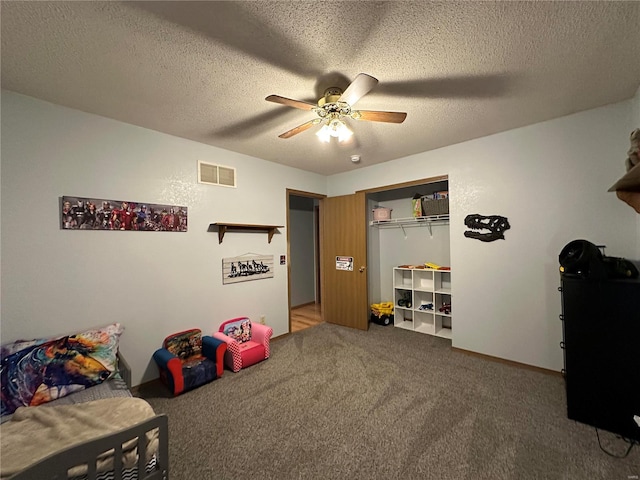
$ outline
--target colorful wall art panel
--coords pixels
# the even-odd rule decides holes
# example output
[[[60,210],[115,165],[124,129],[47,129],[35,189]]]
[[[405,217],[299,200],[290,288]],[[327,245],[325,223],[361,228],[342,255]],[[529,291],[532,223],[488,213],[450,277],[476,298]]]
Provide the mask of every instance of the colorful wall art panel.
[[[165,231],[187,232],[187,207],[171,205],[91,198],[64,196],[61,199],[61,228],[69,230]]]

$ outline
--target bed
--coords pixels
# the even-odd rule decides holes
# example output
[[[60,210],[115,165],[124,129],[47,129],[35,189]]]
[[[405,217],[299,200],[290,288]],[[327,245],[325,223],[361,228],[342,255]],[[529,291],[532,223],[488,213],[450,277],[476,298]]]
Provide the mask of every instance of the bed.
[[[130,369],[122,357],[117,354],[118,338],[123,331],[119,324],[59,338],[24,341],[2,346],[2,413],[0,429],[0,480],[85,480],[138,479],[145,480],[168,479],[168,421],[166,415],[156,415],[147,401],[132,396],[130,389]],[[60,349],[63,344],[78,351],[77,341],[84,349],[65,364],[50,366],[71,348]],[[91,378],[90,382],[78,378],[78,371]],[[72,376],[74,384],[60,379]],[[65,375],[59,375],[61,369]]]

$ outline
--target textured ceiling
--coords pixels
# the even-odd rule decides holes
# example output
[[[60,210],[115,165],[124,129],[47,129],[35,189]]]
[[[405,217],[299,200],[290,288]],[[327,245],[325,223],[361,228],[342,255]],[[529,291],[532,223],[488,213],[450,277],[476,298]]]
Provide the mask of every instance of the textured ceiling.
[[[1,1],[2,88],[121,121],[322,174],[332,174],[382,162],[631,98],[640,85],[640,2],[371,2],[361,1],[327,2],[288,1],[222,2],[35,2]],[[314,118],[314,113],[267,102],[264,97],[272,94],[315,103],[328,86],[346,87],[361,71],[379,79],[379,84],[356,103],[358,109],[408,112],[403,125],[349,120],[354,136],[349,144],[321,144],[314,134],[318,126],[285,140],[277,135]],[[349,161],[352,154],[362,155],[359,165]]]

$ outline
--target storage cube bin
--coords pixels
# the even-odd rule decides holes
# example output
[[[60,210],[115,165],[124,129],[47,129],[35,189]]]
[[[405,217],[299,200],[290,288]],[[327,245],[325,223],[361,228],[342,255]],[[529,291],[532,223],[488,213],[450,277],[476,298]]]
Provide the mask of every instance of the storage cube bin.
[[[373,209],[373,220],[375,221],[386,220],[390,220],[391,218],[391,210],[393,209],[382,207],[377,207]]]
[[[427,195],[422,198],[422,215],[425,216],[448,214],[449,212],[449,198],[434,199],[429,199]]]

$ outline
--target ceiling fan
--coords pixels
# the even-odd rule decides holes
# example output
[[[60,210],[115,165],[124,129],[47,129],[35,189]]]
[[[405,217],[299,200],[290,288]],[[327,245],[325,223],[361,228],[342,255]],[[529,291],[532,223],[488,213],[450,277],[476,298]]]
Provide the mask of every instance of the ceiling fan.
[[[281,134],[279,138],[289,138],[314,126],[322,123],[323,127],[317,134],[322,141],[329,142],[331,137],[337,137],[340,142],[350,137],[352,133],[344,123],[343,119],[348,117],[357,120],[392,123],[402,123],[405,119],[407,114],[403,112],[396,112],[357,110],[353,109],[354,104],[378,83],[377,79],[361,72],[344,91],[337,87],[331,87],[326,89],[323,96],[318,100],[317,104],[288,98],[277,95],[270,95],[264,99],[268,101],[316,113],[318,117],[311,120]]]

